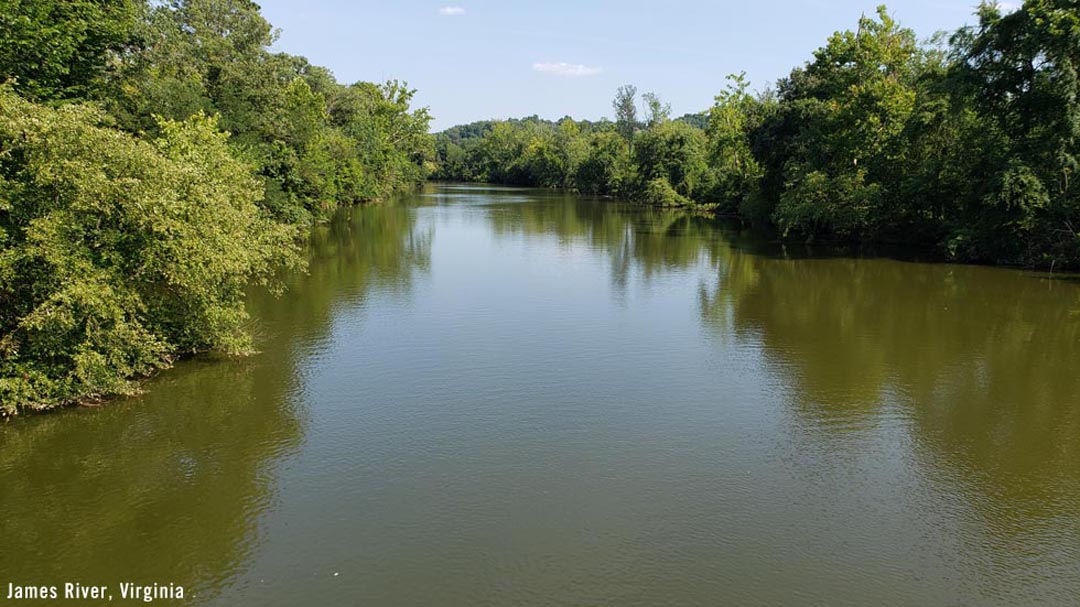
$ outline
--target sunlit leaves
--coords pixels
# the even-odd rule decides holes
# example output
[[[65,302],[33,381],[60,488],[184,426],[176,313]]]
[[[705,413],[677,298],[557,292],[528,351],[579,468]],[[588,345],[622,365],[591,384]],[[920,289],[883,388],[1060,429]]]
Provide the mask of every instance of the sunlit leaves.
[[[250,347],[244,326],[243,288],[252,281],[268,284],[280,264],[298,265],[297,229],[271,221],[257,205],[262,191],[250,167],[235,159],[213,119],[198,115],[184,122],[164,121],[161,137],[149,143],[100,125],[101,113],[76,105],[53,111],[23,100],[7,89],[0,93],[0,140],[5,206],[0,221],[9,237],[0,260],[3,341],[0,351],[0,398],[9,414],[16,405],[41,409],[79,398],[130,391],[129,379],[168,365],[174,353],[212,349],[238,353]]]

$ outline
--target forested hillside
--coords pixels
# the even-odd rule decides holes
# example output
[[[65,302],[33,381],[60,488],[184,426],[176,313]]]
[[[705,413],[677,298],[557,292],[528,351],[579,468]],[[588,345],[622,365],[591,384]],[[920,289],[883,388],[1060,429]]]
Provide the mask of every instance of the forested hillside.
[[[425,180],[433,151],[427,110],[410,108],[413,92],[401,82],[340,84],[329,71],[300,57],[271,51],[276,32],[250,0],[0,0],[0,199],[0,414],[47,408],[87,398],[132,391],[131,380],[167,366],[179,354],[212,350],[234,353],[250,350],[243,299],[246,284],[273,285],[279,268],[300,266],[299,245],[308,224],[326,217],[338,205],[374,200]]]
[[[977,9],[977,24],[922,44],[881,6],[876,16],[860,18],[855,29],[835,33],[804,66],[795,69],[775,87],[754,95],[743,76],[731,76],[703,121],[691,114],[675,121],[657,95],[646,94],[639,103],[635,87],[621,87],[613,103],[614,122],[581,123],[568,118],[553,124],[537,120],[501,121],[458,127],[437,135],[438,178],[571,188],[588,193],[615,195],[654,204],[707,208],[773,227],[784,238],[895,242],[932,247],[951,260],[1053,267],[1080,267],[1080,189],[1077,184],[1080,125],[1080,3],[1075,0],[1028,0],[1013,13],[986,2]]]

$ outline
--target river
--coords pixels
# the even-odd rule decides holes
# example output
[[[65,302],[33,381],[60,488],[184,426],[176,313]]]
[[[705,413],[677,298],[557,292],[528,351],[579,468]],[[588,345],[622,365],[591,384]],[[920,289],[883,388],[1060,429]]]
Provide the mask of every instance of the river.
[[[195,605],[853,605],[1075,605],[1080,599],[1080,282],[1010,269],[948,265],[771,245],[714,220],[552,192],[468,185],[433,185],[393,203],[348,209],[313,233],[309,273],[290,277],[287,295],[251,294],[252,330],[261,353],[242,360],[191,358],[146,383],[144,394],[99,406],[19,418],[0,428],[0,604],[8,584],[179,584]]]

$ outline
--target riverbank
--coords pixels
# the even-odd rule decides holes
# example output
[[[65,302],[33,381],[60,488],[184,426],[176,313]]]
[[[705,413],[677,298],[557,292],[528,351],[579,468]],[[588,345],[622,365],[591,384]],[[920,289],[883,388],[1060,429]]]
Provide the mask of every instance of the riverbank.
[[[527,118],[483,121],[452,127],[436,135],[437,178],[571,189],[588,194],[606,194],[668,206],[707,206],[774,230],[787,241],[826,240],[868,243],[895,241],[918,247],[932,246],[951,262],[1080,270],[1080,191],[1072,177],[1079,170],[1080,112],[1075,75],[1080,64],[1075,42],[1080,31],[1074,8],[1057,3],[1028,1],[1010,11],[989,3],[977,9],[977,23],[953,32],[946,45],[923,43],[883,8],[833,35],[788,76],[753,91],[744,76],[733,75],[706,111],[675,117],[658,96],[624,84],[611,100],[615,119],[588,120]],[[1032,66],[1018,73],[1016,65]]]
[[[210,295],[221,309],[204,311],[198,316],[226,315],[234,328],[229,333],[220,335],[217,342],[208,342],[202,346],[169,344],[165,339],[144,328],[135,332],[147,350],[130,352],[141,344],[129,344],[118,354],[114,351],[111,357],[150,357],[142,366],[135,366],[123,360],[110,364],[108,357],[94,359],[99,379],[88,378],[78,354],[73,355],[75,367],[68,373],[77,377],[65,385],[40,372],[35,373],[33,356],[12,356],[12,345],[19,335],[14,332],[0,340],[0,347],[9,348],[0,369],[10,375],[0,377],[0,423],[19,415],[47,413],[70,407],[100,408],[119,398],[139,396],[145,383],[173,367],[176,362],[193,358],[222,361],[260,354],[252,341],[249,326],[253,321],[248,314],[246,302],[252,289],[258,289],[279,297],[287,288],[283,277],[308,271],[307,260],[300,253],[308,247],[312,235],[332,219],[328,215],[305,227],[278,224],[268,221],[244,231],[265,238],[277,237],[273,244],[251,242],[236,234],[232,246],[275,250],[275,258],[263,258],[251,263],[262,268],[260,273],[228,277],[229,292]],[[154,318],[154,304],[161,306],[162,302],[146,301],[140,289],[148,286],[135,284],[132,291],[117,296],[121,303],[113,304],[103,300],[102,305],[117,305],[110,313],[129,316],[125,323],[134,324],[141,317]],[[212,262],[236,268],[236,260],[228,255],[226,250],[215,248]],[[67,292],[79,292],[88,287],[69,275],[64,279]],[[207,224],[221,225],[223,208],[215,205],[212,210],[215,218],[206,220]],[[174,236],[162,246],[191,248],[194,243],[178,241]],[[345,208],[384,203],[386,200],[373,200],[340,207]],[[104,285],[98,285],[113,294],[120,290],[115,283]],[[42,325],[34,328],[47,338],[50,325]],[[12,369],[32,369],[23,372],[22,377],[11,377]],[[198,331],[197,327],[189,321],[182,331]],[[139,303],[129,303],[134,309],[123,309],[124,301],[132,299]],[[138,252],[139,257],[156,255],[146,250]],[[83,322],[92,323],[94,316],[89,316]],[[225,241],[214,239],[214,247]],[[200,270],[204,272],[208,269],[204,263]]]
[[[326,220],[338,207],[378,199],[423,182],[429,168],[428,110],[411,106],[415,91],[399,81],[339,83],[327,69],[270,48],[277,34],[253,2],[222,6],[201,0],[170,3],[128,0],[79,4],[45,0],[6,6],[16,27],[0,30],[0,250],[0,417],[136,392],[139,379],[169,367],[178,357],[206,351],[238,356],[252,351],[244,294],[250,285],[279,290],[278,270],[300,268],[300,249],[310,226]]]

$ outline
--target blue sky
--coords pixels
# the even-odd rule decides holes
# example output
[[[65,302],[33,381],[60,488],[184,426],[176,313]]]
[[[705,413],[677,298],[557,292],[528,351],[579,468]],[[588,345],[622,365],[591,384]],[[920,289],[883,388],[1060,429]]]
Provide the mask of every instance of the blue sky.
[[[308,57],[313,63],[331,68],[340,81],[402,79],[418,90],[417,103],[431,107],[434,130],[480,119],[516,117],[534,114],[553,119],[566,115],[592,119],[611,114],[610,101],[618,85],[632,82],[642,91],[654,91],[671,104],[675,115],[707,109],[729,73],[745,71],[755,89],[764,88],[806,61],[834,30],[854,28],[860,13],[873,14],[878,0],[719,1],[709,2],[613,0],[544,1],[476,0],[362,2],[342,0],[261,0],[264,15],[282,32],[275,49]],[[974,21],[975,0],[897,0],[887,5],[895,18],[923,38]]]

